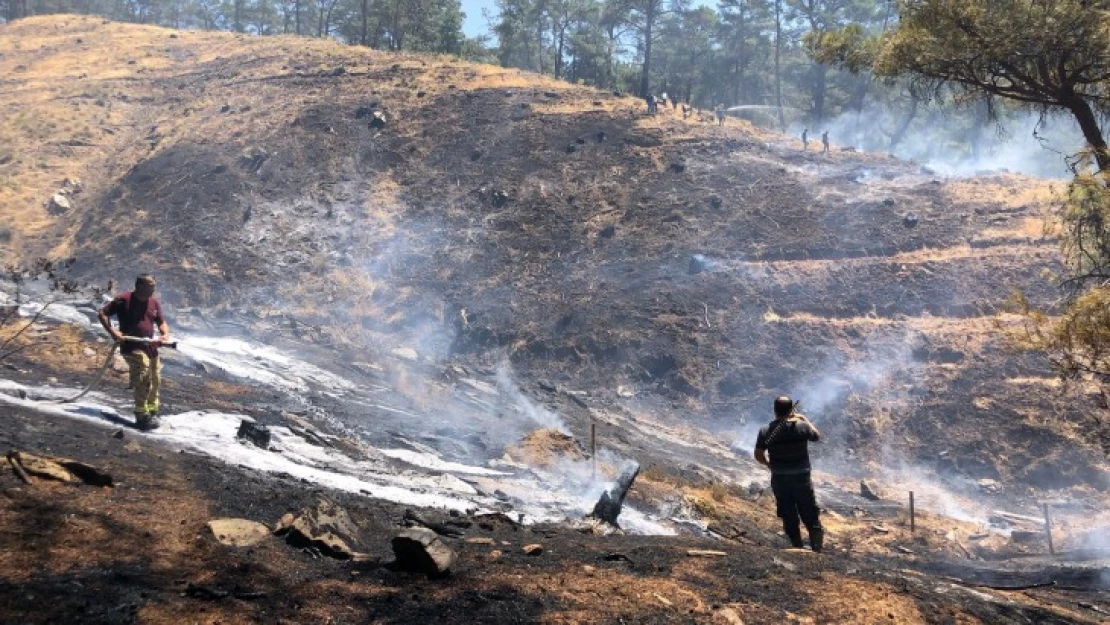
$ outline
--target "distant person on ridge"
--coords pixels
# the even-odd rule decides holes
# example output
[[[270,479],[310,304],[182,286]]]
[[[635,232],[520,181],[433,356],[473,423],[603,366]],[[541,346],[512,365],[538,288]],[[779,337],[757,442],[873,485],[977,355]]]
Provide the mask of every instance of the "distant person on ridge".
[[[725,113],[725,109],[723,103],[718,103],[715,109],[715,113],[720,126],[724,126]]]
[[[803,144],[803,151],[808,151],[808,128],[805,128],[802,133],[801,137]]]
[[[781,396],[773,400],[775,419],[760,430],[756,441],[754,455],[756,461],[770,468],[772,474],[771,483],[776,502],[777,515],[782,519],[783,528],[793,547],[801,549],[804,545],[800,530],[799,517],[807,529],[812,550],[819,553],[823,547],[824,530],[820,522],[812,481],[808,442],[817,442],[820,438],[820,432],[805,416],[795,411],[795,404],[789,397]]]
[[[137,428],[148,431],[158,427],[160,376],[162,366],[158,353],[158,346],[163,342],[168,342],[170,331],[159,302],[154,296],[156,285],[154,277],[148,274],[142,274],[136,278],[134,291],[120,294],[100,310],[98,315],[100,322],[119,345],[120,351],[129,366],[130,380],[134,395],[134,412]],[[133,337],[153,339],[156,326],[160,334],[160,338],[149,343],[127,341],[124,337]],[[111,316],[117,316],[119,328],[114,328],[111,323]]]
[[[824,131],[822,135],[823,153],[829,153],[829,146],[828,131]]]
[[[665,110],[666,106],[667,108],[668,97],[666,92],[663,92],[660,97],[660,101]]]
[[[647,100],[648,112],[650,114],[656,114],[656,99],[654,95],[649,93],[646,99]]]

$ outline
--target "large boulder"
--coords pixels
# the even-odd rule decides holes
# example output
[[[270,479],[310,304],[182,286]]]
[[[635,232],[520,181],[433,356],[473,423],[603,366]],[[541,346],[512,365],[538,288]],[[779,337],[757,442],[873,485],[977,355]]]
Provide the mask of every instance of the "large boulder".
[[[294,547],[315,549],[324,555],[338,559],[350,559],[359,554],[350,546],[358,541],[358,528],[345,510],[337,504],[328,500],[321,500],[315,507],[304,509],[294,515],[286,515],[279,523],[275,535],[284,536],[287,542]]]
[[[392,541],[392,546],[396,559],[395,565],[398,569],[423,573],[433,577],[439,577],[447,575],[457,559],[456,553],[447,545],[442,542],[434,531],[419,526],[401,531]]]

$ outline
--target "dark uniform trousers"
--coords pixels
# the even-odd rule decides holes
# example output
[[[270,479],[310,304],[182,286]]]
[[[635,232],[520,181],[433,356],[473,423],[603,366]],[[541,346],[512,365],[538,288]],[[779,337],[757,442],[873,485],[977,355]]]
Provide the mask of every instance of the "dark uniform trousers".
[[[782,520],[784,531],[795,547],[802,547],[799,519],[806,527],[813,547],[819,551],[823,535],[823,529],[819,520],[819,510],[816,503],[810,472],[795,474],[772,474],[771,484],[776,500],[777,514]]]

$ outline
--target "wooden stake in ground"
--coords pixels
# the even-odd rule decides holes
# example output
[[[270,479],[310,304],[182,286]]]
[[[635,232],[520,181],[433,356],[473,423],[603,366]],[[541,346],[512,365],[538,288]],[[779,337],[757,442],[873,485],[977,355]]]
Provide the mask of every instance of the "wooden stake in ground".
[[[1043,506],[1045,529],[1049,550],[1051,555],[1055,555],[1051,526],[1051,519],[1049,503],[1044,501]]]
[[[596,423],[591,423],[591,451],[592,473],[591,481],[596,481],[596,470],[597,466],[596,451]]]

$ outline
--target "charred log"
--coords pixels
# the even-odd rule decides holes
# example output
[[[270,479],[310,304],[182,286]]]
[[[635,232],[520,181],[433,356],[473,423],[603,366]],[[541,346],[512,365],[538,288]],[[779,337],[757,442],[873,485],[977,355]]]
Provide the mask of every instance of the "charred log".
[[[615,526],[626,495],[638,475],[640,468],[638,463],[632,462],[623,469],[615,482],[608,487],[602,494],[589,516],[605,522]]]

